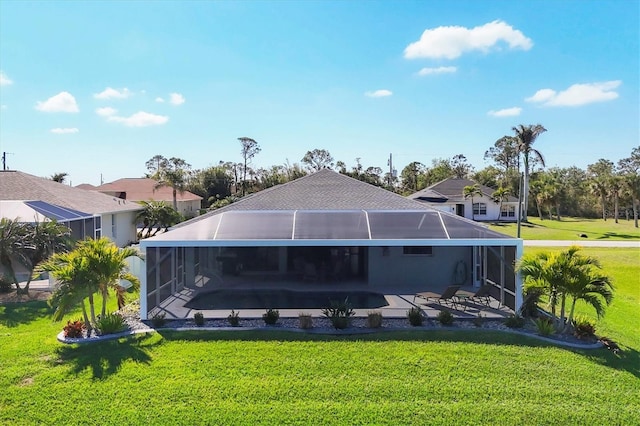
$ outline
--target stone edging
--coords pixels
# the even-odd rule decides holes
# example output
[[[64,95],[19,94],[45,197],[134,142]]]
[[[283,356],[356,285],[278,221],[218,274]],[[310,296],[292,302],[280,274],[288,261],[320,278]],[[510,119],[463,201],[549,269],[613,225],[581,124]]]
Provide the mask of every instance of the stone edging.
[[[168,328],[164,329],[182,332],[187,331],[223,331],[227,332],[260,331],[270,332],[273,331],[284,331],[288,332],[321,335],[351,335],[370,334],[383,332],[418,331],[457,330],[453,327],[431,328],[404,328],[396,327],[372,329],[357,329],[355,328],[342,330],[320,329],[309,329],[281,328],[276,326],[274,327],[190,327]],[[119,333],[100,336],[93,336],[89,338],[65,338],[62,330],[57,336],[58,341],[65,344],[84,344],[117,339],[137,334],[157,332],[152,328],[131,330]],[[602,348],[603,346],[601,342],[580,344],[553,339],[535,334],[514,330],[505,330],[493,329],[494,332],[515,334],[533,338],[562,347],[586,350]],[[459,329],[456,331],[465,332],[470,332],[476,329]]]

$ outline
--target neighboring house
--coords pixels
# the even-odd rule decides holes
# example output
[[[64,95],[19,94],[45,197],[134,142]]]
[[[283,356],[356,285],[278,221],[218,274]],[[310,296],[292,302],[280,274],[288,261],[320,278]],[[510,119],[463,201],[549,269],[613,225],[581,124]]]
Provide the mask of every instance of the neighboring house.
[[[518,199],[510,195],[501,203],[495,202],[492,197],[495,189],[482,185],[478,185],[483,195],[474,195],[472,204],[471,197],[465,198],[463,194],[464,187],[477,184],[470,179],[448,178],[408,196],[410,199],[424,203],[436,209],[478,221],[517,221],[518,211]]]
[[[93,190],[133,202],[150,201],[163,201],[172,206],[173,206],[173,189],[168,186],[159,186],[158,181],[148,178],[123,178],[110,183],[107,183],[93,188]],[[201,207],[202,197],[187,191],[182,192],[178,191],[176,195],[177,205],[177,211],[187,218],[191,218],[197,216]]]
[[[186,289],[195,289],[205,282],[217,282],[223,285],[245,285],[249,288],[266,279],[273,286],[306,288],[304,281],[344,281],[368,291],[392,288],[394,294],[410,294],[427,289],[439,290],[450,284],[479,286],[483,282],[493,283],[493,296],[512,309],[518,309],[522,302],[521,282],[512,265],[522,255],[522,241],[490,230],[481,224],[447,213],[341,174],[325,169],[308,176],[250,195],[232,204],[177,225],[165,233],[141,241],[140,246],[144,254],[146,271],[140,273],[141,284],[140,301],[142,318],[146,319],[164,308],[176,294]]]
[[[0,171],[0,216],[12,219],[19,217],[22,221],[29,222],[48,220],[55,220],[68,226],[71,230],[73,238],[79,239],[104,236],[112,240],[118,247],[123,247],[137,240],[136,236],[135,219],[137,212],[143,208],[138,204],[96,192],[72,187],[64,184],[18,171]]]

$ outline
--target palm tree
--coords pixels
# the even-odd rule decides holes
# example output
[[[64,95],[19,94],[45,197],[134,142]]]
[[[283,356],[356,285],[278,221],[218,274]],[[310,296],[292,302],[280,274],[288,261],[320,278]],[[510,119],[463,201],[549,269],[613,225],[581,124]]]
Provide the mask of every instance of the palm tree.
[[[562,328],[571,323],[574,314],[576,302],[582,300],[593,307],[599,317],[604,315],[605,306],[611,303],[613,295],[613,288],[610,278],[597,272],[601,268],[596,258],[580,255],[580,247],[572,246],[566,250],[556,253],[541,253],[531,256],[524,256],[518,263],[517,269],[525,279],[525,288],[539,287],[549,296],[553,316],[557,319],[555,309],[559,298],[561,310],[559,322]],[[566,302],[569,296],[572,300],[569,316],[565,320]]]
[[[507,200],[510,195],[510,190],[501,186],[497,190],[492,193],[492,198],[494,202],[499,204],[498,215],[497,220],[499,221],[501,217],[502,207],[503,202]]]
[[[172,157],[167,162],[157,173],[159,178],[159,181],[156,188],[167,186],[172,188],[173,203],[173,207],[177,212],[177,193],[183,194],[187,190],[188,178],[188,171],[192,166],[184,160],[179,158]]]
[[[63,252],[68,250],[70,246],[70,230],[66,225],[59,224],[55,221],[47,221],[30,224],[25,224],[24,228],[26,232],[18,246],[22,254],[19,258],[22,265],[27,269],[29,273],[27,281],[23,289],[16,283],[18,293],[27,294],[29,290],[29,286],[36,266],[56,252]]]
[[[523,202],[524,206],[523,211],[523,220],[527,222],[527,213],[529,194],[530,156],[532,156],[539,161],[544,168],[545,164],[544,159],[541,152],[532,147],[532,146],[538,136],[547,131],[541,124],[536,124],[534,125],[519,125],[513,128],[513,130],[517,139],[517,147],[518,153],[522,155],[524,168]]]
[[[18,287],[18,283],[15,274],[15,270],[13,266],[13,261],[20,261],[23,254],[19,248],[19,244],[27,233],[26,224],[19,221],[19,218],[14,219],[0,218],[0,263],[3,267],[3,271],[7,278]]]
[[[633,149],[630,157],[622,159],[618,162],[618,167],[623,177],[624,187],[631,197],[634,219],[634,226],[638,229],[638,204],[640,197],[640,146]]]
[[[611,178],[613,171],[614,165],[611,161],[604,159],[600,159],[596,163],[588,165],[587,169],[590,179],[590,188],[593,194],[600,197],[602,208],[602,216],[604,221],[606,221],[606,212],[607,196],[609,195]]]
[[[475,220],[474,205],[474,199],[473,197],[478,195],[482,196],[482,192],[478,184],[473,184],[475,185],[469,185],[464,187],[463,190],[463,195],[465,199],[470,198],[471,198],[472,210],[472,219]]]
[[[128,281],[132,284],[134,289],[138,289],[140,283],[138,278],[129,272],[126,259],[130,257],[141,257],[140,253],[135,249],[131,247],[119,248],[105,236],[99,239],[89,239],[79,242],[76,249],[83,258],[87,259],[88,264],[94,274],[94,278],[97,284],[98,290],[102,296],[101,316],[106,314],[106,306],[110,290],[116,293],[119,309],[124,305],[124,297],[126,290],[120,284],[120,280],[124,280]]]

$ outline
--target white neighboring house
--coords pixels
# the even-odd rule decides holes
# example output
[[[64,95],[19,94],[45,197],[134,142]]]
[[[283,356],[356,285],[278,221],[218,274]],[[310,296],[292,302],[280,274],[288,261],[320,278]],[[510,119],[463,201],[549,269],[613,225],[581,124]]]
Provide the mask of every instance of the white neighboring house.
[[[168,186],[159,186],[158,181],[148,178],[123,178],[113,182],[90,188],[97,191],[132,202],[151,201],[162,201],[173,207],[173,189]],[[197,216],[201,207],[202,197],[187,191],[177,191],[176,195],[177,205],[177,211],[185,217],[190,218]]]
[[[477,184],[470,179],[448,178],[433,185],[408,196],[408,198],[424,203],[433,208],[477,221],[495,221],[516,222],[518,215],[518,199],[510,195],[501,203],[493,202],[492,195],[495,189],[482,185],[478,185],[482,194],[473,197],[473,204],[471,198],[465,198],[463,194],[464,187]]]
[[[97,192],[73,187],[44,178],[17,171],[0,171],[0,216],[12,219],[19,217],[22,221],[29,222],[48,220],[55,220],[66,225],[71,229],[73,238],[79,239],[104,236],[110,239],[120,248],[137,241],[135,222],[136,213],[143,208],[138,204]]]

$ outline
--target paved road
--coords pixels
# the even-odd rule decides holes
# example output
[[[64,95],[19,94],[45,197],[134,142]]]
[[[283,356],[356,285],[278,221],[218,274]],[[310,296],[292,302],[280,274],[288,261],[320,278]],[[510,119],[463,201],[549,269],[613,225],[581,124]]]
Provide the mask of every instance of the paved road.
[[[585,247],[623,247],[640,248],[640,241],[614,241],[592,240],[575,240],[574,241],[568,240],[524,240],[524,246],[553,246],[562,247],[574,245]]]

